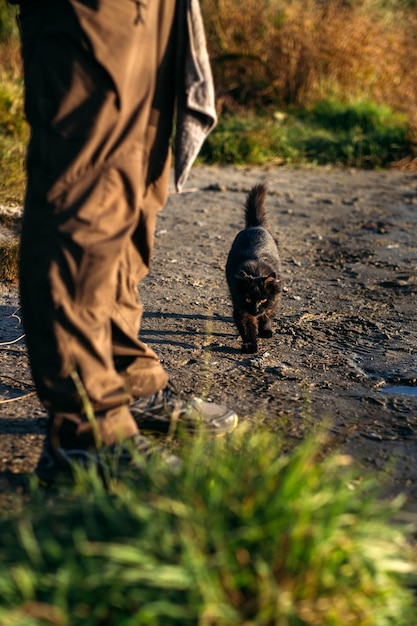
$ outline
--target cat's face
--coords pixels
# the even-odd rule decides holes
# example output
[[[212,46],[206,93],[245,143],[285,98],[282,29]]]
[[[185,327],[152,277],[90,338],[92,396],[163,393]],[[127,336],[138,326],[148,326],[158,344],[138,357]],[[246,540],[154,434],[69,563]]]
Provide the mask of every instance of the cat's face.
[[[265,313],[273,304],[279,292],[279,285],[274,272],[267,276],[259,277],[253,277],[241,272],[238,278],[242,306],[248,314],[256,317]]]

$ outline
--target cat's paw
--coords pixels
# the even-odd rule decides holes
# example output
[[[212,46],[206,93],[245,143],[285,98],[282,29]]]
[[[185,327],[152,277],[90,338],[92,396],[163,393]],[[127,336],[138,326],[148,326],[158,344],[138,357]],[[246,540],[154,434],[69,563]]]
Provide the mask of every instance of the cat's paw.
[[[258,348],[256,342],[255,344],[251,343],[244,343],[246,342],[242,343],[242,353],[248,354],[252,354],[257,352]]]
[[[266,338],[271,338],[273,335],[273,331],[270,329],[263,329],[259,331],[259,337]]]

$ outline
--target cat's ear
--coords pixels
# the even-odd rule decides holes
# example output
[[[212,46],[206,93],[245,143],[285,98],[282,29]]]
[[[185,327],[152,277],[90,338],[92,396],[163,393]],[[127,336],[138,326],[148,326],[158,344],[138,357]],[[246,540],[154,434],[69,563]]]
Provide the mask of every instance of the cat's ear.
[[[264,278],[264,285],[267,290],[273,293],[278,293],[279,289],[279,283],[277,279],[276,278],[276,273],[272,271],[269,275]]]
[[[236,276],[237,280],[242,283],[249,283],[252,279],[253,278],[244,271],[245,270],[240,270],[238,274]]]

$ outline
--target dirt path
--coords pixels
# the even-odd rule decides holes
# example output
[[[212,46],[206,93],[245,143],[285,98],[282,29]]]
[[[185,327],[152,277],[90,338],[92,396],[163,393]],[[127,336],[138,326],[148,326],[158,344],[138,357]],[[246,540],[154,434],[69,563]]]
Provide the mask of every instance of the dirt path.
[[[145,308],[142,337],[155,348],[178,386],[235,405],[243,420],[265,422],[270,429],[281,433],[287,446],[295,444],[318,423],[323,423],[330,434],[330,447],[342,446],[367,468],[377,472],[392,493],[407,491],[410,505],[417,506],[417,327],[416,323],[417,263],[417,173],[393,171],[375,172],[316,169],[308,170],[203,167],[194,168],[183,195],[172,194],[158,222],[153,268],[140,291]],[[261,340],[258,355],[243,355],[231,315],[231,307],[224,277],[224,264],[232,240],[243,225],[243,203],[250,186],[263,180],[269,184],[267,203],[271,223],[280,243],[285,283],[284,295],[273,338]],[[0,404],[0,488],[8,489],[33,470],[43,437],[46,416],[33,395],[14,402]],[[0,346],[1,371],[0,398],[6,400],[29,393],[31,385],[23,339],[13,344]],[[0,342],[8,342],[22,335],[16,290],[3,288],[0,298]]]

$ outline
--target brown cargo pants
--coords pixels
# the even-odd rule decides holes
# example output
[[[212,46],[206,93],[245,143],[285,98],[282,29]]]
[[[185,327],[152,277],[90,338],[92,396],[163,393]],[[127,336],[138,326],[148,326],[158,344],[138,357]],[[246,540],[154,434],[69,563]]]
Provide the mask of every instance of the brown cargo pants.
[[[138,431],[127,406],[133,397],[148,395],[164,387],[168,378],[154,352],[138,339],[142,308],[139,301],[137,284],[149,270],[157,214],[166,202],[170,161],[170,148],[175,88],[175,0],[152,0],[146,4],[129,0],[45,0],[23,5],[20,16],[25,85],[25,111],[32,131],[27,156],[27,187],[21,243],[21,304],[30,363],[38,395],[51,416],[49,434],[53,445],[69,448],[91,446],[98,437],[89,415],[94,411],[100,442],[109,445]]]

